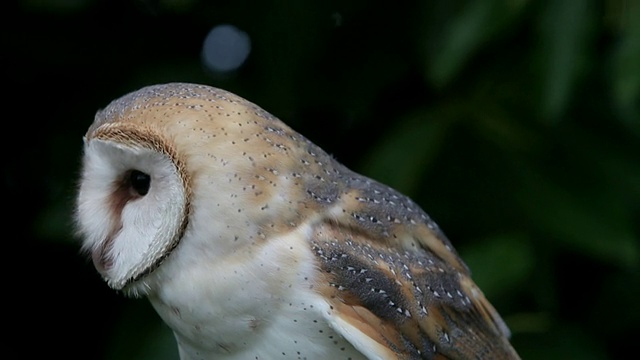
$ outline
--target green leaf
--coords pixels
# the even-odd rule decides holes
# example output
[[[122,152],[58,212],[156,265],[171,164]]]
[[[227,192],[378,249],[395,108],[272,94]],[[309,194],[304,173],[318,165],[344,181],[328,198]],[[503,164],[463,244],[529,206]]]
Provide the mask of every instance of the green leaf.
[[[586,74],[588,62],[591,58],[590,47],[594,45],[594,30],[597,20],[592,1],[578,0],[553,0],[546,2],[539,17],[537,57],[541,66],[541,104],[542,116],[548,119],[555,119],[563,114],[570,100],[572,93],[580,78]]]
[[[475,241],[460,249],[461,256],[472,271],[472,277],[488,298],[496,298],[510,292],[529,277],[534,267],[534,254],[528,238],[522,234],[503,234]]]
[[[441,147],[449,127],[449,122],[445,120],[438,120],[425,111],[419,111],[399,121],[387,137],[373,149],[360,167],[360,172],[369,176],[400,191],[405,194],[415,194],[420,183],[421,176],[437,154]]]
[[[620,41],[612,56],[611,76],[613,99],[618,109],[622,119],[626,121],[628,125],[632,125],[636,130],[640,130],[640,27],[640,3],[628,1],[623,9],[620,10],[622,19]]]
[[[435,86],[440,87],[447,85],[455,78],[478,50],[496,34],[504,34],[504,30],[516,19],[523,9],[527,1],[479,0],[467,3],[458,16],[454,18],[444,30],[444,35],[438,41],[437,51],[431,54],[427,62],[427,76]]]
[[[634,235],[632,216],[624,205],[611,202],[593,197],[585,197],[583,193],[551,181],[542,175],[531,172],[523,180],[520,193],[516,194],[519,199],[522,208],[532,222],[550,236],[552,241],[557,241],[558,245],[565,246],[573,250],[579,251],[600,261],[627,268],[637,268],[640,263],[640,251],[638,239]]]

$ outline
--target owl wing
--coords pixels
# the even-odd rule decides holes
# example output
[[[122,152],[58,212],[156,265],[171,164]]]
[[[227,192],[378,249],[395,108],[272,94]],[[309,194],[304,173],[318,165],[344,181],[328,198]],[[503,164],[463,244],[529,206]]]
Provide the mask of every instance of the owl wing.
[[[520,359],[508,341],[509,330],[499,315],[470,277],[469,271],[444,235],[422,210],[409,199],[394,190],[367,178],[356,176],[347,180],[347,188],[325,218],[315,225],[310,241],[321,270],[317,288],[330,305],[330,310],[325,315],[328,322],[360,351],[371,359]]]

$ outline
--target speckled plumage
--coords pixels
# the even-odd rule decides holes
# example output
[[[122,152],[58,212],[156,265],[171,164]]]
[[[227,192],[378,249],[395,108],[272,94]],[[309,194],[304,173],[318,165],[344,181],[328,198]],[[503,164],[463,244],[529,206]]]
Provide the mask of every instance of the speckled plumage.
[[[257,106],[226,91],[202,85],[175,83],[148,87],[122,97],[98,113],[85,138],[85,158],[77,211],[78,227],[99,271],[111,286],[129,293],[147,296],[161,316],[175,332],[182,359],[325,359],[329,358],[410,359],[519,359],[508,340],[509,332],[501,318],[470,278],[469,271],[439,227],[413,201],[387,186],[349,170],[295,131]],[[99,170],[91,170],[96,159],[108,163],[112,152],[137,165],[137,152],[150,153],[152,164],[114,170],[114,184],[90,190]],[[145,232],[146,216],[150,217],[150,239],[136,246],[138,253],[131,255],[120,234],[127,231],[129,215],[136,234]],[[150,174],[151,188],[146,195],[116,191],[130,185],[126,177],[134,169]],[[159,233],[152,200],[181,214],[172,218],[171,231]],[[154,192],[154,185],[166,181],[173,197],[165,201],[162,193]],[[108,213],[106,221],[95,223],[91,215]],[[136,215],[136,205],[144,206],[149,215]],[[164,175],[154,176],[156,167]]]

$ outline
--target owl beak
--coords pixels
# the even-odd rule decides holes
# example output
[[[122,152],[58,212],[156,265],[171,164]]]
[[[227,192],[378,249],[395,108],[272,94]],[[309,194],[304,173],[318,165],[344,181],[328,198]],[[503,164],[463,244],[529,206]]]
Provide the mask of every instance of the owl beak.
[[[101,242],[96,246],[95,246],[91,252],[91,255],[94,266],[97,270],[102,276],[106,276],[108,270],[112,267],[113,263],[112,259],[107,255],[107,250],[113,238],[111,237]]]

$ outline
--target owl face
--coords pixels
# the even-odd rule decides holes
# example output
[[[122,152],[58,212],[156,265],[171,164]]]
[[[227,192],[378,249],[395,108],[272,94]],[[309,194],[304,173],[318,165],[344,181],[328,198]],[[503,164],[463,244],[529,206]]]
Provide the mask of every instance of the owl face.
[[[188,195],[186,180],[182,174],[175,156],[170,149],[161,145],[160,138],[129,124],[106,124],[90,132],[84,139],[83,170],[77,205],[77,221],[79,231],[84,241],[84,248],[90,252],[94,265],[112,288],[121,289],[154,270],[178,243],[186,227]],[[132,134],[140,134],[137,139]]]

